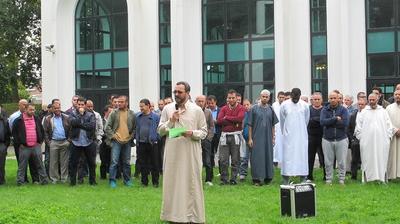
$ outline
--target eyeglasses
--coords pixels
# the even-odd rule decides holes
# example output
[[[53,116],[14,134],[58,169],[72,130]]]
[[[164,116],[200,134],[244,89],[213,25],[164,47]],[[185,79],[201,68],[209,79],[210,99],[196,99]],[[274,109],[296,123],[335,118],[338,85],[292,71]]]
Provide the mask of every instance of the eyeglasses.
[[[184,91],[180,91],[174,90],[173,93],[176,94],[180,94],[184,93]]]

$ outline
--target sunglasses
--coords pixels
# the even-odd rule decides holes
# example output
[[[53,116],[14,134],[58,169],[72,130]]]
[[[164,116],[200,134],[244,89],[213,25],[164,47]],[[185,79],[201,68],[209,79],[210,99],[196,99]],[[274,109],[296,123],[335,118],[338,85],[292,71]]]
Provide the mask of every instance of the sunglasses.
[[[180,94],[184,93],[184,91],[180,91],[174,90],[173,93],[176,94]]]

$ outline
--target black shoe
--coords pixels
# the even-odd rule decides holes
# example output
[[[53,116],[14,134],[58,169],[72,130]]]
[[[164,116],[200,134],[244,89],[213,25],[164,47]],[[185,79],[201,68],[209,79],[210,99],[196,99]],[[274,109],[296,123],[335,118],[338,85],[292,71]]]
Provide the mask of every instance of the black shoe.
[[[353,176],[352,174],[351,179],[353,180],[357,180],[357,176]]]
[[[237,184],[236,180],[231,180],[230,183],[230,185],[237,185]]]
[[[269,178],[265,179],[264,178],[264,183],[265,185],[269,185],[271,183],[272,179],[267,179]]]
[[[75,186],[76,184],[76,182],[70,182],[70,186]]]
[[[226,185],[230,184],[226,181],[221,181],[220,185],[223,186],[221,185]]]
[[[159,186],[158,182],[157,184],[153,184],[154,189],[155,188],[158,188]]]
[[[88,183],[93,186],[96,186],[97,184],[97,182],[96,181]]]

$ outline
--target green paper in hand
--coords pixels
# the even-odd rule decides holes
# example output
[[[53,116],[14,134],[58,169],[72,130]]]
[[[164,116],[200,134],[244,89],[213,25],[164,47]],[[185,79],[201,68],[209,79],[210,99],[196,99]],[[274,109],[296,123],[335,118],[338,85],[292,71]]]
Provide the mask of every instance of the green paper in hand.
[[[173,128],[169,130],[169,138],[175,138],[180,136],[186,132],[186,129],[184,128]]]

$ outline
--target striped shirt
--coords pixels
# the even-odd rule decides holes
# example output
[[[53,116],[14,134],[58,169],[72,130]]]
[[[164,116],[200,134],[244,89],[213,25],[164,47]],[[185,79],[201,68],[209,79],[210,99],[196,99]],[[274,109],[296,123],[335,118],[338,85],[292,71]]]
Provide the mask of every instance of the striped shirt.
[[[34,116],[29,117],[26,113],[23,113],[23,120],[25,125],[26,133],[26,143],[28,147],[30,147],[35,146],[37,142],[37,138],[36,127]]]

